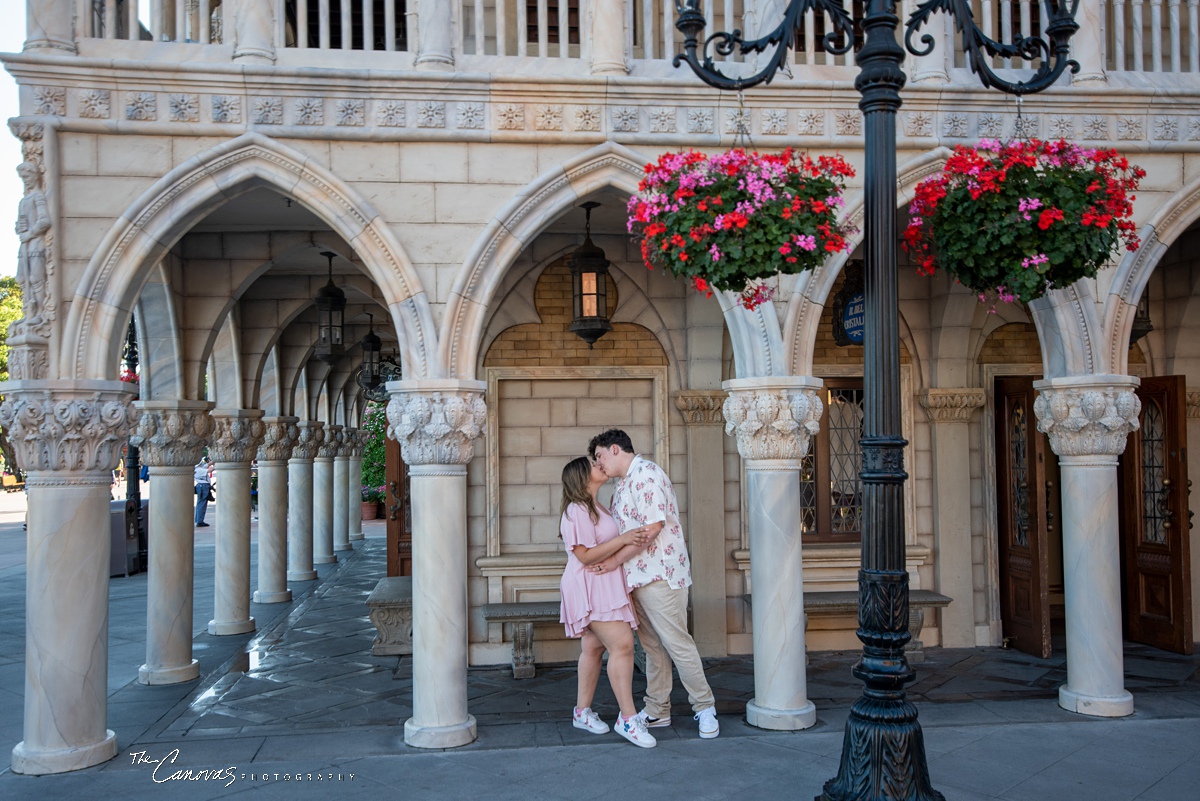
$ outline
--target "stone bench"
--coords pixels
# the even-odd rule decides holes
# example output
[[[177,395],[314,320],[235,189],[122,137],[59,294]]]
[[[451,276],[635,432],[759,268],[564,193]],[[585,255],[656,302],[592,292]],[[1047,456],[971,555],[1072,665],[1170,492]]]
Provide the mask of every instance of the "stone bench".
[[[911,639],[905,647],[906,655],[909,662],[918,663],[924,660],[923,644],[919,638],[924,623],[925,609],[945,607],[952,602],[951,598],[929,590],[909,590],[909,624],[908,628]],[[812,591],[804,593],[805,621],[806,628],[810,617],[858,615],[858,591]],[[742,596],[747,604],[751,604],[752,599],[751,595]]]
[[[412,578],[408,576],[398,577],[386,577],[380,580],[366,600],[370,619],[378,632],[372,647],[372,655],[377,656],[408,655],[413,653],[412,632]]]
[[[534,623],[560,622],[560,604],[556,601],[550,602],[528,602],[487,604],[481,608],[486,621],[513,624],[513,646],[512,663],[513,675],[515,679],[530,678],[535,676],[533,645],[534,638],[533,627]]]

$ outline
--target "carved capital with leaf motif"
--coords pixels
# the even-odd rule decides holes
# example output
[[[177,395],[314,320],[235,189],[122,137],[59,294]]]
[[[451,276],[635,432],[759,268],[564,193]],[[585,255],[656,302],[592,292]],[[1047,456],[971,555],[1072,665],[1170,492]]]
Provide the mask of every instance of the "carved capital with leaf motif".
[[[474,457],[474,442],[485,433],[486,405],[483,399],[484,383],[473,381],[437,380],[389,382],[388,387],[392,395],[387,407],[388,436],[400,442],[404,461],[409,465],[466,465]]]
[[[729,394],[723,408],[726,433],[737,437],[739,454],[746,460],[799,460],[807,454],[811,439],[818,431],[823,405],[819,392],[823,383],[818,379],[805,377],[773,378],[735,379],[722,384]]]

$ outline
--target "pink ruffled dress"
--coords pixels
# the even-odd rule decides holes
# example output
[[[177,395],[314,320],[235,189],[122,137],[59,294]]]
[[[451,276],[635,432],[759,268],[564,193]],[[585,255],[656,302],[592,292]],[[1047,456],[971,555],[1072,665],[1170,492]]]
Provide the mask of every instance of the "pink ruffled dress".
[[[592,621],[625,621],[635,630],[637,623],[624,577],[624,570],[618,569],[602,574],[587,572],[584,565],[574,556],[573,549],[577,544],[592,548],[619,536],[618,524],[603,507],[597,507],[600,514],[599,523],[593,524],[586,506],[577,503],[570,505],[560,520],[560,530],[568,555],[568,563],[560,584],[562,600],[560,618],[568,637],[579,638]]]

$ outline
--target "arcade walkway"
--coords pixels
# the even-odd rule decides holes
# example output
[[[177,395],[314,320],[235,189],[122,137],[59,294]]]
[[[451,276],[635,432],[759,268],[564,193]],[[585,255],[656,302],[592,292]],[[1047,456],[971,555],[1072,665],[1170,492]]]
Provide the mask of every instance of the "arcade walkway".
[[[568,716],[575,689],[571,667],[540,668],[536,679],[516,682],[506,668],[475,668],[470,675],[471,710],[479,722],[479,742],[455,751],[426,753],[403,745],[402,721],[410,714],[410,664],[406,658],[369,656],[374,633],[362,602],[384,570],[382,524],[365,523],[366,540],[338,564],[320,566],[319,580],[297,584],[294,603],[252,607],[259,627],[255,635],[212,637],[198,623],[195,650],[203,671],[200,682],[174,687],[144,687],[135,682],[145,622],[145,576],[114,579],[111,588],[109,725],[118,734],[121,756],[107,764],[71,774],[31,778],[0,771],[0,797],[7,799],[127,798],[136,799],[280,798],[555,799],[601,798],[618,790],[654,799],[811,798],[836,771],[844,718],[860,686],[850,677],[851,653],[814,653],[808,680],[820,723],[804,733],[772,733],[750,728],[740,718],[754,685],[748,658],[727,658],[707,662],[723,725],[720,740],[699,741],[683,694],[677,695],[674,729],[657,731],[659,748],[641,752],[610,735],[597,737],[571,728]],[[1064,678],[1063,659],[1041,660],[998,649],[929,650],[911,695],[920,705],[933,781],[948,799],[1176,799],[1189,796],[1200,782],[1200,661],[1131,646],[1126,653],[1127,682],[1139,709],[1131,719],[1105,720],[1072,715],[1056,707],[1054,689]],[[7,749],[20,740],[23,684],[23,535],[10,495],[0,499],[0,624],[0,734]],[[212,539],[201,532],[196,545],[196,620],[207,619],[212,593]],[[236,778],[162,781],[181,770],[229,769]],[[606,720],[615,714],[610,692],[602,685],[597,705]],[[178,749],[172,765],[135,764],[130,754],[144,752],[144,759],[169,758]]]

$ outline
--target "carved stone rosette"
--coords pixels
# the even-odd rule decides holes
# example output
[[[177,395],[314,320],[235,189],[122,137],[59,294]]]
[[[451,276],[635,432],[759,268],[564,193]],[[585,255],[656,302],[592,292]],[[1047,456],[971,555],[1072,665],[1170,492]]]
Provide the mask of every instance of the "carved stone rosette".
[[[137,416],[130,403],[134,394],[126,387],[89,389],[79,386],[70,389],[46,387],[22,387],[15,383],[10,384],[0,408],[0,422],[14,448],[20,467],[27,471],[107,471],[113,469],[119,460],[122,448]],[[117,382],[99,382],[110,386]]]
[[[327,425],[324,430],[324,438],[316,454],[317,458],[328,459],[332,459],[337,456],[342,444],[343,439],[342,426],[336,425]]]
[[[736,436],[740,455],[746,460],[799,460],[807,454],[811,439],[819,430],[819,422],[824,404],[815,388],[806,386],[784,387],[764,385],[740,388],[738,380],[724,383],[730,394],[723,406],[726,434]]]
[[[419,381],[415,385],[435,385],[426,391],[407,389],[393,392],[387,407],[388,436],[400,442],[404,461],[409,465],[428,465],[432,464],[465,465],[474,457],[474,441],[485,433],[486,409],[481,389],[454,387],[478,382],[449,382]],[[447,385],[446,389],[436,388],[442,383]]]
[[[261,461],[285,461],[291,457],[298,435],[297,423],[299,419],[292,417],[263,418],[264,429],[263,437],[257,451],[257,458]]]
[[[721,410],[728,396],[721,390],[690,390],[677,393],[675,397],[675,405],[680,412],[686,425],[724,425],[726,421]]]
[[[347,427],[342,430],[340,447],[336,455],[340,458],[352,458],[355,454],[357,449],[358,429]]]
[[[258,448],[264,437],[266,427],[261,417],[261,413],[248,414],[246,409],[234,414],[213,413],[214,425],[214,433],[212,439],[212,458],[215,463],[249,463],[256,457]]]
[[[923,391],[920,396],[920,402],[932,422],[970,422],[975,410],[981,408],[985,402],[985,394],[983,388],[931,388]]]
[[[319,449],[324,441],[325,433],[323,429],[323,423],[311,421],[297,422],[297,432],[295,441],[292,451],[291,458],[310,461],[317,455]]]
[[[1040,432],[1047,434],[1053,451],[1060,456],[1116,456],[1124,452],[1128,433],[1138,429],[1141,404],[1134,391],[1138,382],[1136,378],[1115,375],[1053,380],[1034,382],[1039,394],[1034,406]]]
[[[130,443],[140,449],[140,456],[143,463],[153,467],[191,467],[197,463],[214,427],[213,420],[209,412],[212,404],[204,401],[180,402],[144,401],[136,404],[139,413],[136,432],[130,439]]]

